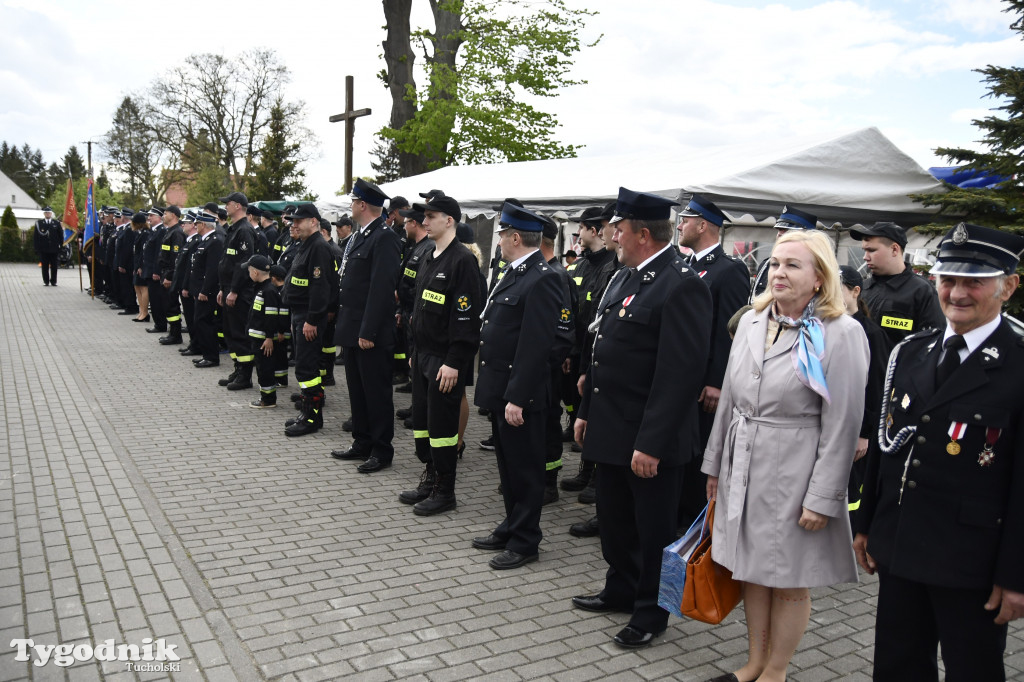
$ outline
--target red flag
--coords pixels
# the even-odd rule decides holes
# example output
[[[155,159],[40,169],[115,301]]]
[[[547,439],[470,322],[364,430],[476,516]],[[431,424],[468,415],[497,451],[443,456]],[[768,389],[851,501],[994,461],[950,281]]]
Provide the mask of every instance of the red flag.
[[[79,218],[77,209],[74,201],[72,180],[68,178],[67,193],[64,209],[62,222],[68,227],[76,231],[79,229]]]

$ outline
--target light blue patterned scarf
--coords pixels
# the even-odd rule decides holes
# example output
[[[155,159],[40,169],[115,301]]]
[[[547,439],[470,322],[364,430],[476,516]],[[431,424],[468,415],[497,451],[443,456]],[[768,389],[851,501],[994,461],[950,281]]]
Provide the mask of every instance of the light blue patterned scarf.
[[[814,316],[815,299],[812,299],[798,320],[781,315],[773,308],[772,313],[777,321],[784,326],[796,328],[798,332],[798,339],[791,349],[791,358],[799,380],[806,386],[821,396],[827,403],[831,404],[830,396],[821,362],[825,351],[824,329],[821,320]]]

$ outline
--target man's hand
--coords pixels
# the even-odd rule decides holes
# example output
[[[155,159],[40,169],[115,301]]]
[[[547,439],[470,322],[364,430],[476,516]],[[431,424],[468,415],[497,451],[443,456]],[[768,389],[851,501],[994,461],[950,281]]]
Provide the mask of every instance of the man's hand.
[[[853,543],[853,547],[856,557],[858,563],[868,574],[873,575],[877,568],[877,564],[867,551],[868,535],[861,533],[857,533],[854,538]]]
[[[189,292],[187,289],[183,289],[181,292],[181,296],[184,298],[189,298]]]
[[[312,341],[316,339],[318,332],[318,328],[315,326],[307,322],[304,322],[302,330],[304,338],[308,341]]]
[[[171,280],[163,279],[162,284],[163,288],[167,289],[171,289],[170,288],[172,284]]]
[[[511,426],[517,427],[524,424],[523,408],[508,402],[505,408],[505,421]]]
[[[658,458],[648,455],[635,449],[632,457],[631,468],[634,474],[641,478],[652,478],[656,476],[659,462]]]
[[[581,375],[577,382],[577,389],[578,393],[582,398],[585,381],[586,378],[585,375]]]
[[[721,393],[721,389],[711,386],[705,386],[702,390],[700,395],[698,401],[702,406],[704,412],[709,413],[714,413],[717,408]]]
[[[583,446],[587,424],[587,420],[577,418],[574,423],[574,441],[581,446]]]
[[[439,383],[439,391],[442,393],[450,393],[457,383],[459,374],[458,370],[442,364],[435,378]]]
[[[153,281],[160,281],[161,278],[159,274],[155,273],[151,275],[153,276],[152,277]]]
[[[266,357],[270,357],[273,353],[274,345],[273,340],[267,337],[261,345],[261,349]]]
[[[855,452],[854,461],[857,461],[864,457],[867,453],[869,441],[865,438],[858,438],[857,442],[857,446]]]
[[[708,476],[706,486],[706,497],[709,502],[717,499],[717,494],[719,479],[717,476]]]
[[[374,348],[375,344],[373,341],[362,338],[358,338],[358,344],[360,349],[367,350]]]
[[[126,273],[126,272],[125,268],[121,267],[118,267],[118,272],[122,274]]]
[[[571,359],[567,357],[563,362],[561,367],[562,373],[567,375],[570,373],[572,364]]]
[[[204,294],[200,293],[197,297],[199,301],[205,302],[209,300],[207,296]]]
[[[994,621],[998,625],[1006,624],[1024,616],[1024,593],[1016,592],[994,585],[993,590],[984,607],[988,612],[999,608],[998,614]]]
[[[814,532],[825,528],[829,520],[827,516],[814,512],[804,507],[800,518],[797,524],[806,530]]]
[[[221,291],[217,293],[216,301],[218,306],[223,306],[223,292]]]
[[[236,303],[237,299],[237,293],[231,291],[227,296],[225,302],[228,307],[234,307]]]

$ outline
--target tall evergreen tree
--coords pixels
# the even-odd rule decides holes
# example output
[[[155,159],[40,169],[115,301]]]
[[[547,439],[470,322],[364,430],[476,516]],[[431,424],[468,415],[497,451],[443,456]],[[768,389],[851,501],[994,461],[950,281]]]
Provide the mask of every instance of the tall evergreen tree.
[[[946,183],[947,193],[911,195],[926,206],[939,207],[940,222],[917,229],[926,232],[947,231],[951,223],[963,221],[1024,234],[1024,156],[1020,153],[1024,146],[1024,67],[1013,66],[1007,67],[989,65],[976,71],[984,76],[982,82],[987,84],[988,96],[1000,102],[993,110],[1002,114],[993,114],[972,123],[984,133],[981,142],[984,147],[981,151],[959,148],[938,148],[935,152],[952,163],[963,164],[962,171],[978,171],[1005,177],[1005,181],[994,189],[964,188]],[[1006,6],[1003,11],[1016,17],[1010,27],[1024,40],[1024,0],[1004,0]],[[1019,315],[1024,309],[1024,289],[1018,289],[1006,307],[1012,314]]]
[[[300,144],[294,140],[290,130],[289,119],[280,96],[271,107],[267,134],[260,149],[252,178],[248,184],[248,194],[256,200],[272,200],[298,197],[305,194],[307,190],[304,182],[305,171],[299,167]]]
[[[62,159],[62,163],[63,167],[73,180],[77,180],[87,175],[87,170],[85,165],[85,161],[81,156],[76,146],[72,145]]]

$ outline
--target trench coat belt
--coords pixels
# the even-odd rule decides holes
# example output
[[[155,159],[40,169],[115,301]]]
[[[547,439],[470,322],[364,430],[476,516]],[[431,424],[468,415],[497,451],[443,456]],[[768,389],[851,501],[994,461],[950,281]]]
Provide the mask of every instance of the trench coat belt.
[[[768,426],[774,429],[795,429],[820,426],[820,417],[816,415],[803,417],[758,417],[733,406],[733,417],[729,429],[731,437],[728,442],[732,442],[732,463],[729,480],[729,499],[726,517],[731,520],[739,519],[745,503],[753,436],[756,425]]]

